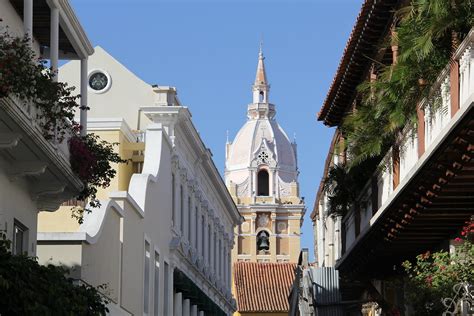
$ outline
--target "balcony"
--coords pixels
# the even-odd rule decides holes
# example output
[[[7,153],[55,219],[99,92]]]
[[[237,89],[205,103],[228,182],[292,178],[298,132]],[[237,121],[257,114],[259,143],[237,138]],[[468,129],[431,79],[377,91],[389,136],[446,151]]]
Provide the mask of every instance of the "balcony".
[[[50,139],[45,138],[41,126],[41,119],[38,118],[39,108],[31,103],[26,103],[16,98],[9,96],[0,99],[0,152],[4,163],[3,167],[12,181],[24,178],[28,179],[27,184],[29,193],[35,201],[39,210],[56,210],[63,201],[78,194],[82,189],[82,181],[72,172],[69,162],[69,155],[68,140],[73,133],[67,133],[63,136],[55,135]]]
[[[400,134],[398,145],[392,146],[383,159],[377,171],[363,189],[359,196],[357,206],[343,218],[342,257],[336,266],[343,271],[355,273],[369,272],[371,268],[396,263],[398,259],[405,259],[409,256],[439,245],[450,238],[474,212],[474,163],[473,159],[474,147],[474,29],[472,29],[455,54],[455,62],[444,69],[431,89],[430,97],[421,101],[417,108],[418,122],[417,128],[407,128]]]

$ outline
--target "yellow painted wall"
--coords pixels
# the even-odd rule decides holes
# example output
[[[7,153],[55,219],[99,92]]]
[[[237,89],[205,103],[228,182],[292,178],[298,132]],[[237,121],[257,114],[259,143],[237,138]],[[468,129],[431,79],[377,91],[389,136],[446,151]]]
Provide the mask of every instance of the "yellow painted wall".
[[[77,232],[79,229],[79,224],[76,219],[72,218],[72,210],[73,206],[62,206],[55,212],[38,212],[38,232]]]
[[[110,143],[117,143],[119,144],[114,146],[114,150],[119,154],[121,158],[127,160],[127,163],[122,163],[118,165],[114,163],[113,167],[117,172],[116,176],[112,180],[109,187],[104,189],[99,189],[97,195],[98,199],[106,199],[109,192],[118,191],[127,191],[131,177],[133,173],[133,164],[131,160],[133,155],[133,150],[129,149],[128,143],[129,143],[125,136],[120,130],[112,131],[97,131],[91,130],[89,131],[97,135],[102,139]]]
[[[38,217],[38,232],[77,232],[79,229],[79,225],[76,219],[71,217],[73,206],[61,206],[57,212],[39,212]],[[98,131],[90,130],[89,132],[96,134],[102,139],[110,143],[119,143],[113,147],[121,158],[127,160],[136,159],[138,158],[133,156],[134,150],[144,148],[143,143],[130,143],[125,136],[120,130],[112,131]],[[120,191],[127,191],[129,183],[134,171],[132,160],[127,163],[117,164],[112,164],[117,172],[116,176],[112,179],[109,187],[105,188],[98,188],[97,198],[100,200],[108,199],[109,192]]]

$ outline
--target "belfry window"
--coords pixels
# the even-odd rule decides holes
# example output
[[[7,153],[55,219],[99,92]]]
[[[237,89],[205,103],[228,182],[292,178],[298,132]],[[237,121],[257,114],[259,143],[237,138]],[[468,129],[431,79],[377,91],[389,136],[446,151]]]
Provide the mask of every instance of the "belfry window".
[[[269,233],[266,231],[263,230],[259,232],[257,236],[257,251],[268,251],[269,249]]]
[[[258,172],[257,179],[257,195],[260,196],[269,196],[269,174],[267,170],[262,169]]]
[[[259,103],[265,102],[264,101],[264,92],[262,91],[260,91],[259,96]]]

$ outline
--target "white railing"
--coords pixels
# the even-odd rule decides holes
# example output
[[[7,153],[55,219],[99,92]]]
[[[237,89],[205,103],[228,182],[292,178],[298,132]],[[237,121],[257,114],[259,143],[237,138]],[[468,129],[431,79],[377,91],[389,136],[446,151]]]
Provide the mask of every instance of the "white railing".
[[[377,177],[377,188],[378,186],[377,195],[378,193],[377,202],[378,206],[384,205],[387,200],[388,200],[390,196],[393,191],[393,167],[392,150],[391,148],[383,159],[379,168],[381,169]]]
[[[365,227],[369,225],[370,220],[372,216],[372,204],[371,195],[372,193],[371,186],[367,184],[359,200],[360,214],[360,230],[362,231]]]
[[[6,98],[10,100],[12,105],[18,108],[22,114],[27,118],[28,124],[29,129],[34,130],[38,133],[44,136],[44,131],[42,127],[45,124],[46,120],[43,116],[43,112],[42,109],[35,105],[34,102],[22,100],[16,96],[10,95]],[[72,137],[73,133],[70,121],[65,121],[59,124],[63,125],[61,128],[65,134],[61,136],[59,132],[54,133],[53,137],[48,139],[48,141],[59,154],[63,155],[65,159],[69,162],[70,153],[69,151],[68,140]]]
[[[136,142],[145,142],[146,138],[146,132],[142,130],[133,130],[132,132],[136,140]]]
[[[436,143],[438,138],[446,134],[448,126],[453,116],[451,112],[451,103],[452,91],[450,77],[450,69],[449,64],[442,72],[430,91],[430,97],[423,100],[420,105],[424,112],[424,146],[425,152],[429,152]],[[474,28],[459,47],[458,51],[455,56],[459,62],[459,79],[460,107],[467,103],[468,100],[474,96],[474,58],[473,54],[474,38]],[[415,166],[420,156],[418,152],[420,138],[419,140],[415,129],[405,129],[402,135],[399,147],[399,183],[405,181],[410,172]],[[390,150],[382,161],[383,168],[378,177],[378,206],[379,208],[390,199],[394,190],[393,179],[393,167],[392,150]]]
[[[439,81],[441,84],[432,88],[433,93],[431,98],[425,100],[422,104],[424,109],[425,135],[425,148],[428,148],[443,130],[451,119],[451,92],[449,72],[445,71]]]
[[[400,181],[403,181],[408,174],[408,173],[416,163],[418,160],[418,139],[416,131],[411,129],[405,133],[403,138],[401,139],[399,151],[400,153]]]
[[[460,105],[461,107],[466,105],[466,101],[474,94],[474,29],[469,33],[468,37],[469,43],[465,44],[466,48],[459,53],[459,69],[460,91]]]
[[[404,129],[398,142],[399,164],[399,181],[394,181],[394,172],[393,147],[389,150],[382,161],[376,174],[377,184],[377,204],[378,210],[392,198],[395,189],[394,183],[402,184],[413,174],[421,155],[418,151],[420,147],[424,147],[424,152],[431,152],[434,146],[438,144],[440,140],[451,128],[450,123],[454,116],[451,112],[451,103],[452,93],[458,89],[452,89],[451,85],[450,66],[448,65],[443,71],[431,89],[429,98],[425,99],[419,105],[425,111],[423,120],[424,126],[424,137],[418,136],[416,128],[408,128]],[[459,88],[459,108],[462,109],[474,100],[474,27],[459,47],[454,57],[459,63]],[[361,209],[360,232],[368,225],[372,216],[371,183],[371,179],[359,197]],[[346,249],[354,242],[353,238],[355,221],[349,218],[354,215],[350,213],[345,217],[346,231]],[[424,139],[424,144],[418,143]]]

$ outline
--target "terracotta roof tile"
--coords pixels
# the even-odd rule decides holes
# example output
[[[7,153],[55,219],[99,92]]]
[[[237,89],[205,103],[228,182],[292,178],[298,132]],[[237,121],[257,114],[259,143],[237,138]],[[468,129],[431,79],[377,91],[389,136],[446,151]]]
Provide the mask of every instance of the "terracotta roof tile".
[[[237,306],[239,312],[287,312],[289,309],[288,298],[294,278],[294,270],[297,264],[291,263],[266,263],[244,262],[238,262],[234,264],[234,280],[236,292]]]
[[[393,13],[401,0],[364,0],[363,4],[344,50],[343,54],[327,95],[322,107],[318,114],[318,120],[324,121],[325,125],[332,126],[337,125],[344,114],[346,108],[351,105],[350,100],[354,95],[357,85],[362,81],[366,70],[370,64],[370,57],[377,52],[377,46],[380,39],[387,31],[387,25],[391,21]]]

